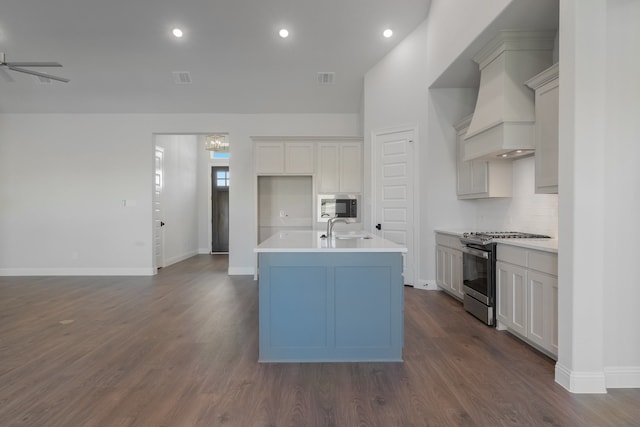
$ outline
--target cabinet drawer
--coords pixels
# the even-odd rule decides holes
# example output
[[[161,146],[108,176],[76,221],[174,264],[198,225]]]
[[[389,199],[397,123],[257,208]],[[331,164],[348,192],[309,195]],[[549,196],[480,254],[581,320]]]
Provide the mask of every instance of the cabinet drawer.
[[[528,250],[523,248],[516,247],[507,245],[498,244],[497,247],[497,255],[496,253],[497,260],[525,267],[527,266],[527,256]]]
[[[557,276],[558,272],[558,263],[557,254],[545,252],[537,251],[529,251],[529,262],[528,267],[531,269]]]
[[[462,246],[460,242],[460,238],[456,236],[446,234],[436,233],[436,244],[456,249],[461,251]]]

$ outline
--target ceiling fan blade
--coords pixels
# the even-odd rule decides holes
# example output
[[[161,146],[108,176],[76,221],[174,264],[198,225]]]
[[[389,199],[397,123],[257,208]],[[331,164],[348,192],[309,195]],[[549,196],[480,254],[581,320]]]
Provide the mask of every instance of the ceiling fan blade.
[[[8,66],[25,67],[61,67],[63,66],[59,63],[55,62],[8,62],[6,63]]]
[[[20,72],[28,74],[53,80],[56,80],[62,82],[67,83],[71,80],[68,79],[44,73],[39,72],[18,67],[16,67],[12,65],[8,65],[8,68],[11,70]]]
[[[15,81],[11,76],[5,69],[4,67],[0,67],[0,74],[5,80],[9,82],[13,82]]]

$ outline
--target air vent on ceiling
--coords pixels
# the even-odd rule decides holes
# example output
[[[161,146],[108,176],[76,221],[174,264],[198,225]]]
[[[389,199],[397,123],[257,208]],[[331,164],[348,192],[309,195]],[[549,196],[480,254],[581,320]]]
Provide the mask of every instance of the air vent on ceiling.
[[[187,71],[175,71],[173,72],[174,82],[177,84],[191,84],[192,82],[191,76],[189,72]]]
[[[318,84],[323,85],[331,85],[335,83],[335,72],[318,72],[317,74],[317,78]]]

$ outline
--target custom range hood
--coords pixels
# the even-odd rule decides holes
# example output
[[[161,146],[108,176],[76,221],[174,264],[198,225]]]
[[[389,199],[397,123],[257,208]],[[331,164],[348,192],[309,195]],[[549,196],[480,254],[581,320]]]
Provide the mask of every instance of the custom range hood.
[[[482,159],[488,160],[516,158],[533,153],[535,116],[534,105],[534,92],[524,85],[525,81],[552,65],[552,54],[554,43],[555,31],[534,32],[528,31],[502,31],[475,56],[474,60],[480,67],[480,84],[476,106],[469,128],[465,136],[464,160]]]

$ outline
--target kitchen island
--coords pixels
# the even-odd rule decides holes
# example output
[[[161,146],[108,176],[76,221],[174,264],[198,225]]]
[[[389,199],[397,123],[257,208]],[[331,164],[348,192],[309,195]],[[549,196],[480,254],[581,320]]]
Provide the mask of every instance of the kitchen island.
[[[255,250],[259,256],[259,362],[344,362],[367,361],[401,361],[403,340],[403,254],[408,249],[389,241],[363,232],[337,234],[331,239],[322,238],[323,232],[309,231],[282,231],[261,243]]]

